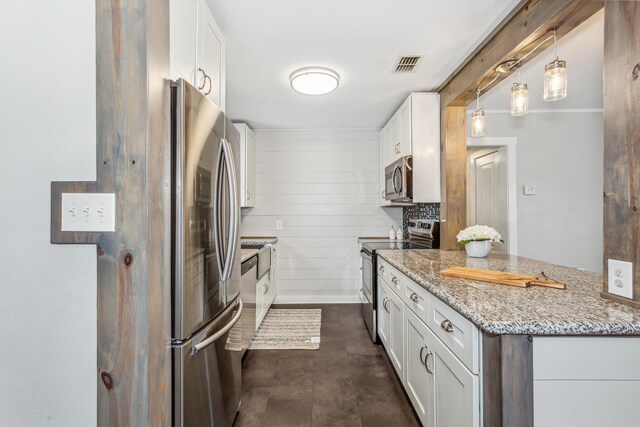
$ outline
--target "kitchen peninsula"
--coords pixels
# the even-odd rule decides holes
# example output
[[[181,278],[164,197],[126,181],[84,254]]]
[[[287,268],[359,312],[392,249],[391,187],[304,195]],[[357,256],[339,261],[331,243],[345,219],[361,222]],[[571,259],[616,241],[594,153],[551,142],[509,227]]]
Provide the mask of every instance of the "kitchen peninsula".
[[[384,307],[379,325],[379,334],[414,406],[425,425],[433,425],[428,418],[437,414],[461,425],[533,425],[534,412],[537,425],[563,425],[564,421],[582,419],[585,425],[632,425],[633,412],[615,410],[616,404],[633,405],[630,399],[640,391],[640,310],[613,302],[600,296],[602,279],[600,275],[529,259],[496,253],[481,259],[468,258],[462,251],[418,250],[380,250],[378,265],[379,306]],[[548,277],[567,284],[566,290],[533,287],[521,288],[441,276],[439,271],[456,266],[461,266],[538,276],[543,270]],[[583,401],[591,393],[600,397],[589,407],[582,406],[576,415],[577,402]],[[604,389],[612,391],[607,398],[595,391]]]

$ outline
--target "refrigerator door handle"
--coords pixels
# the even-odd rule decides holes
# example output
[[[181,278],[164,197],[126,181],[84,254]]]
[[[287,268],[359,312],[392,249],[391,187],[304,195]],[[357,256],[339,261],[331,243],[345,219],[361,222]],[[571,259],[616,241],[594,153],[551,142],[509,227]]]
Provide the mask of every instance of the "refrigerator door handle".
[[[215,249],[217,267],[220,274],[220,280],[223,281],[225,280],[223,268],[224,268],[224,262],[222,258],[222,239],[220,221],[220,205],[219,195],[221,191],[221,168],[223,164],[224,149],[221,143],[218,153],[218,157],[216,163],[215,181],[213,187],[215,191],[214,197],[213,222]]]
[[[223,148],[227,174],[227,179],[229,187],[230,207],[229,239],[224,267],[223,280],[227,280],[231,277],[234,261],[237,250],[237,245],[239,230],[239,219],[237,177],[233,155],[230,143],[226,139],[222,139],[221,144]]]
[[[237,304],[238,311],[228,324],[226,325],[219,331],[210,337],[194,345],[191,352],[192,356],[196,354],[201,350],[207,347],[219,339],[232,329],[236,325],[240,318],[242,314],[243,310],[243,305],[242,301],[238,298],[238,306]]]

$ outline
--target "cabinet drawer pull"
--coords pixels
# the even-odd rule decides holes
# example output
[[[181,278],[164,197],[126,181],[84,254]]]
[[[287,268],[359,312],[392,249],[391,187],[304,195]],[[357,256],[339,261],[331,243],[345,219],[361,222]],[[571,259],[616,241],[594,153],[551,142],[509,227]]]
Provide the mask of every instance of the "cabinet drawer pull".
[[[383,273],[384,273],[385,269],[384,270],[384,266],[380,266],[379,269],[380,272]]]
[[[433,371],[429,368],[428,363],[429,356],[433,355],[434,354],[430,351],[428,351],[425,357],[424,361],[424,365],[428,373],[433,374]]]
[[[442,329],[449,333],[453,332],[453,326],[452,322],[447,319],[446,319],[442,321],[441,325],[440,325]]]
[[[418,302],[419,298],[417,294],[414,292],[408,297],[414,302]]]
[[[398,278],[394,276],[391,280],[393,284],[397,285],[398,283]]]

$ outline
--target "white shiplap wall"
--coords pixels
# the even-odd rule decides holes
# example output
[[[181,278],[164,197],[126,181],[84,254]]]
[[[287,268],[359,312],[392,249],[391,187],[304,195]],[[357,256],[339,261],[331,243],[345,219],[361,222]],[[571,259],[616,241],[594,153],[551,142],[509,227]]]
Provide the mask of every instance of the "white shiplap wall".
[[[378,204],[380,195],[378,173],[378,130],[256,130],[256,207],[242,209],[242,236],[279,236],[278,291],[277,302],[286,303],[331,302],[357,302],[359,285],[359,247],[357,241],[358,236],[386,236],[391,225],[400,226],[402,218],[402,208],[381,208]],[[283,229],[276,231],[276,220],[283,220]]]

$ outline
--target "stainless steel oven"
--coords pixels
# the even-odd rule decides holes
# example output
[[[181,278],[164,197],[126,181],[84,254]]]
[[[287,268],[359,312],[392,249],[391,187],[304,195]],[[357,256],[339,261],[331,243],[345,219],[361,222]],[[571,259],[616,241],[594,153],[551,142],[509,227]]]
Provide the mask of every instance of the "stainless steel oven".
[[[412,202],[412,156],[405,156],[385,167],[385,199],[390,201],[401,202]]]

